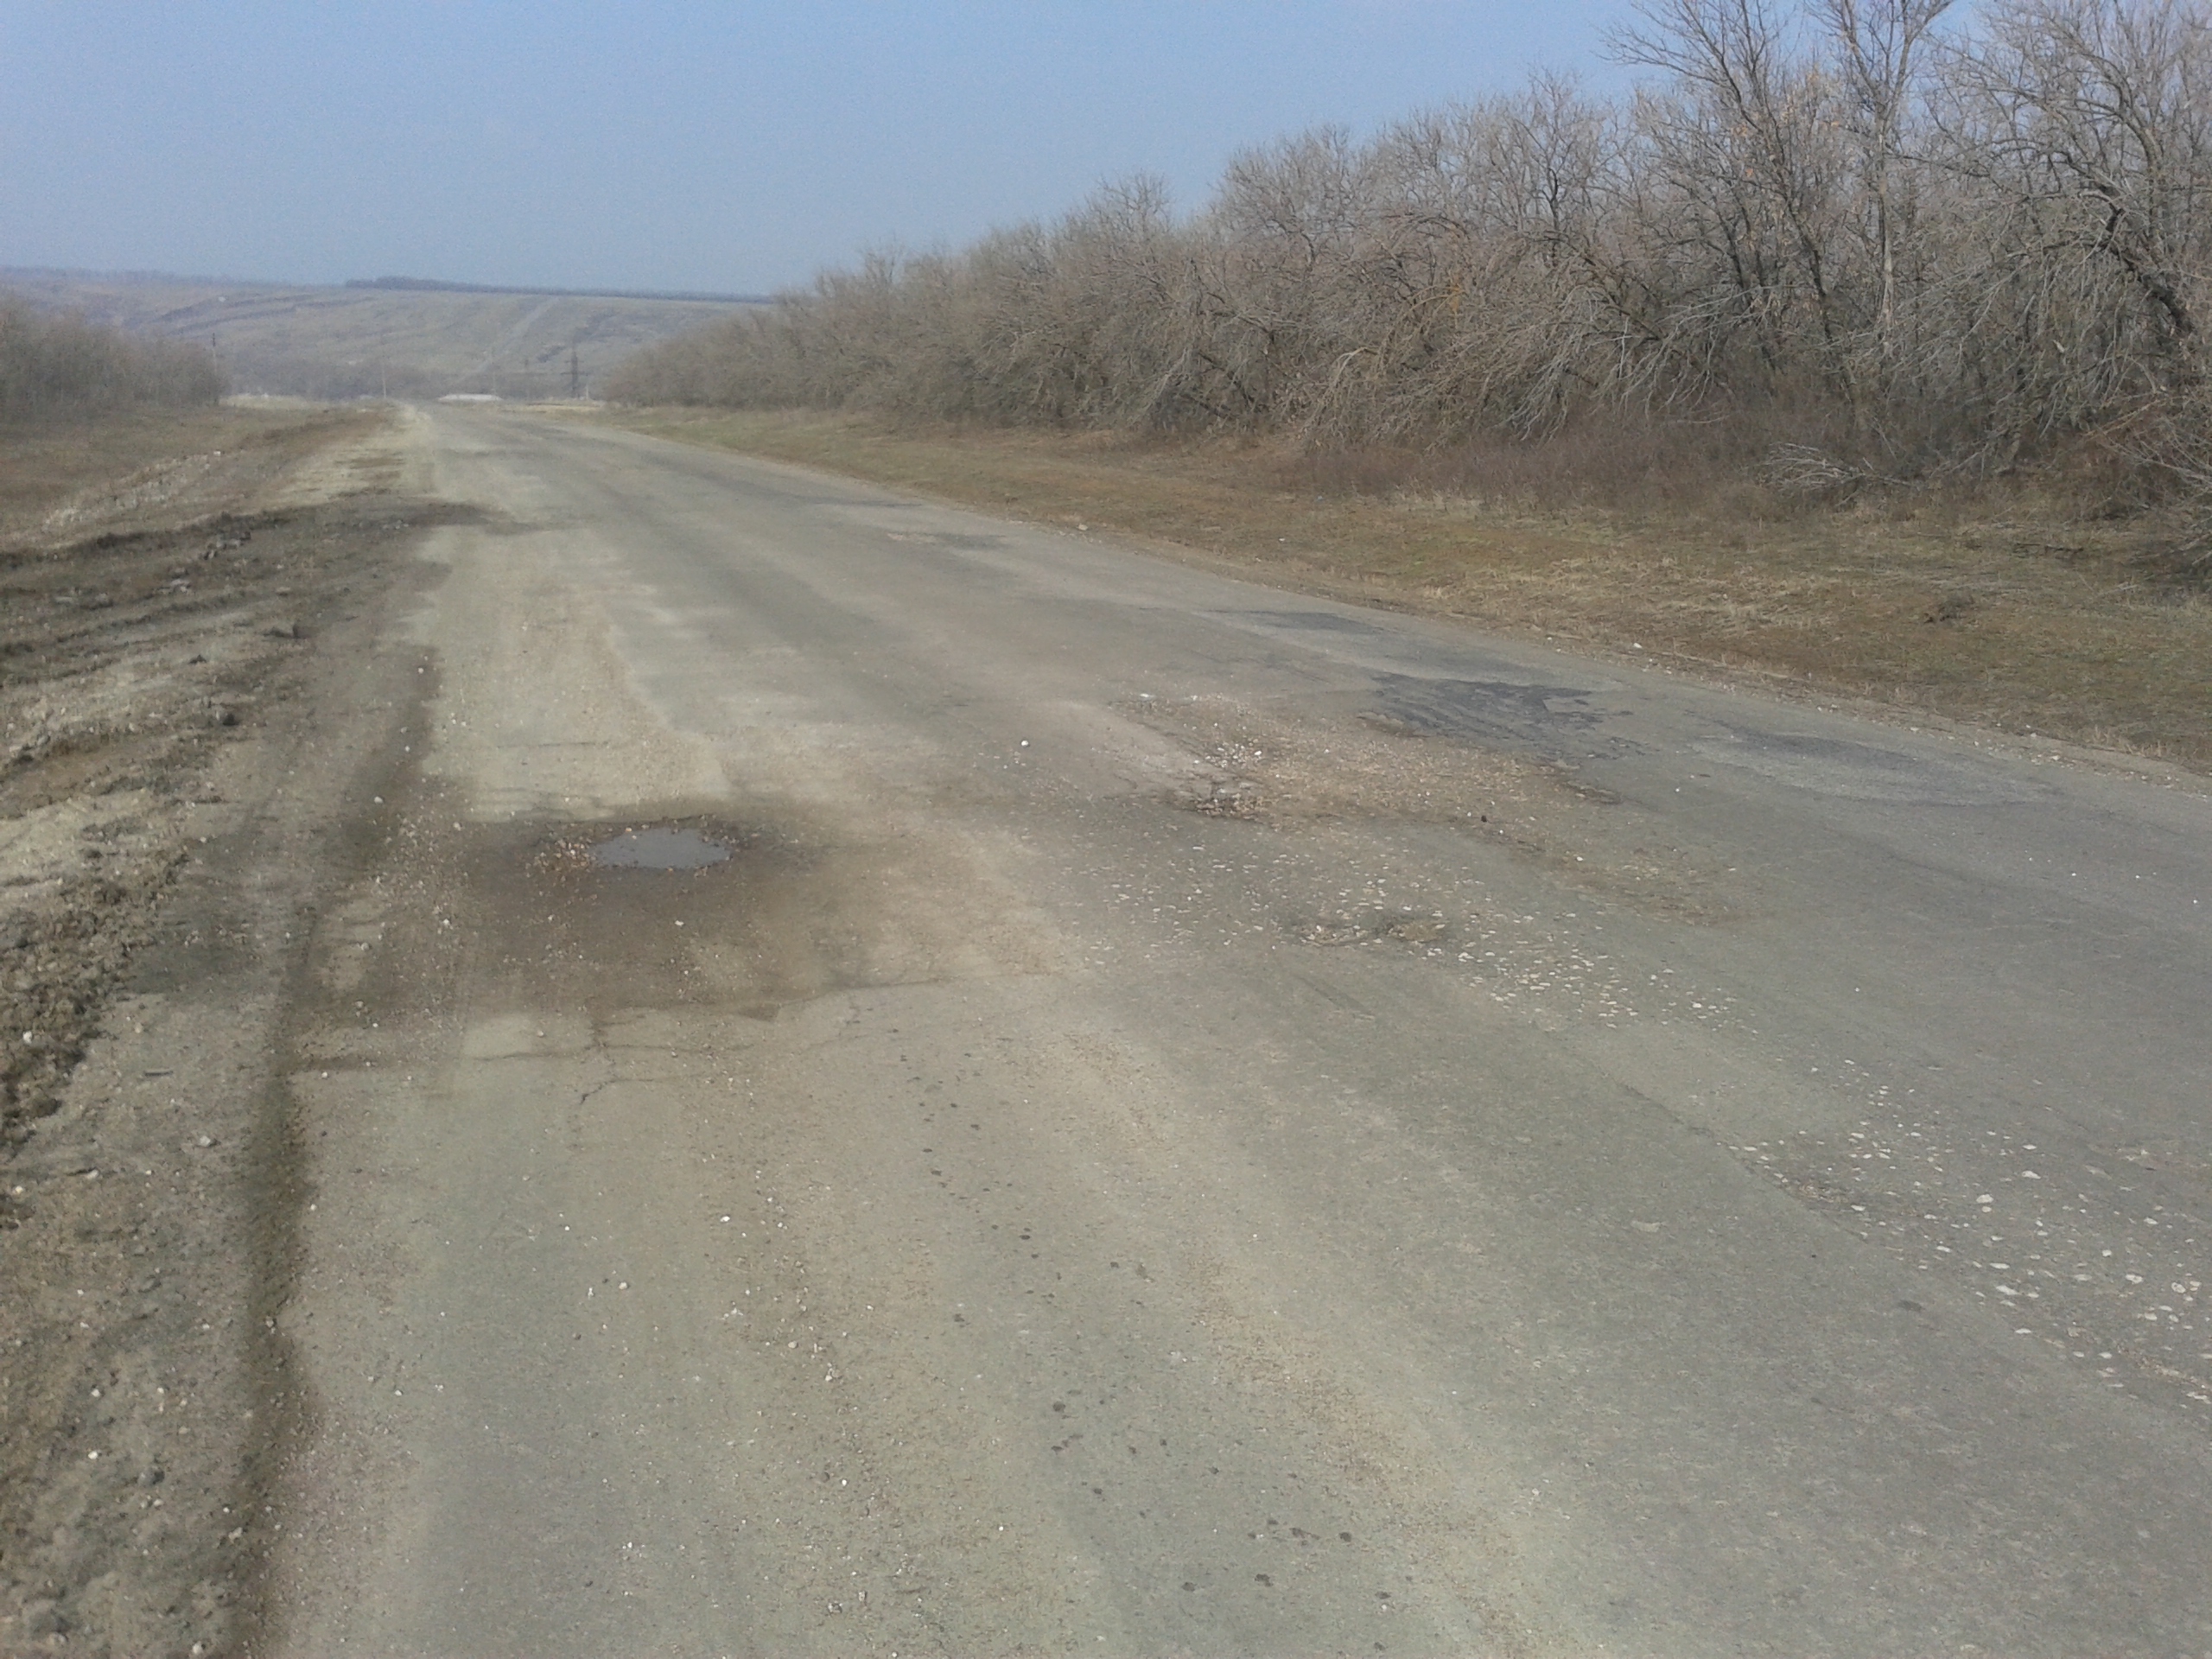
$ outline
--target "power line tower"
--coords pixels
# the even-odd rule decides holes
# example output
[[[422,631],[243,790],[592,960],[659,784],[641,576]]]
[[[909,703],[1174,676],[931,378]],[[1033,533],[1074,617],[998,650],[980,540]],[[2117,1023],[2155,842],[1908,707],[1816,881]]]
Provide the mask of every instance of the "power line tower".
[[[575,340],[572,338],[569,356],[569,397],[573,401],[579,397],[579,377],[577,347]]]

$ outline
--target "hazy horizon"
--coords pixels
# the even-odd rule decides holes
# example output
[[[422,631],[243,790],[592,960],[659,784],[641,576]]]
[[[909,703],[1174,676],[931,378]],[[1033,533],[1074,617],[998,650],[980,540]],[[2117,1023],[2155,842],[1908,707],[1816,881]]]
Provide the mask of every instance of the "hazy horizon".
[[[0,264],[0,281],[9,277],[71,279],[118,284],[219,286],[228,283],[242,288],[295,289],[346,288],[388,292],[479,293],[588,298],[631,298],[743,303],[770,299],[772,295],[722,291],[575,287],[533,283],[471,283],[417,272],[387,272],[324,280],[219,271],[192,271],[146,268],[122,269],[37,264]]]
[[[1577,0],[1542,10],[1395,0],[943,6],[842,0],[812,8],[471,4],[411,0],[360,16],[294,4],[51,5],[0,2],[0,264],[22,268],[317,286],[391,276],[517,288],[765,294],[875,245],[957,245],[995,226],[1062,212],[1099,182],[1143,172],[1164,177],[1183,206],[1197,206],[1236,150],[1326,122],[1367,132],[1423,107],[1510,87],[1538,65],[1618,79],[1599,54],[1603,27],[1628,15],[1626,0]]]

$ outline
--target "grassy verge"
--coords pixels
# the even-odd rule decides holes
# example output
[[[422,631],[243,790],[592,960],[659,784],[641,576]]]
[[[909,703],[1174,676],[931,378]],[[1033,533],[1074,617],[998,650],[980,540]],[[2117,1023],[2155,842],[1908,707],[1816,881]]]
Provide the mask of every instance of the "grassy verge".
[[[2145,556],[2140,533],[2120,520],[2087,522],[2018,489],[1973,498],[1898,498],[1764,518],[1745,512],[1542,510],[1454,496],[1330,489],[1323,470],[1260,445],[1145,442],[1089,435],[904,429],[843,415],[639,410],[613,416],[636,430],[830,469],[1019,517],[1134,535],[1279,585],[1458,619],[1495,631],[1782,683],[1923,714],[2126,750],[2212,772],[2212,590]]]

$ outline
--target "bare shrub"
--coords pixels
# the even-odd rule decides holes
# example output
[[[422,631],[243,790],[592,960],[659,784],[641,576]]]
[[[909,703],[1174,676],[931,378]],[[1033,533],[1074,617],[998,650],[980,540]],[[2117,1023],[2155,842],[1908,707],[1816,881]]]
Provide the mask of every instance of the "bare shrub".
[[[1617,512],[1724,512],[1751,519],[1784,518],[1888,480],[1866,464],[1837,460],[1847,427],[1834,410],[1767,408],[1713,410],[1701,419],[1656,420],[1641,409],[1592,407],[1536,435],[1488,428],[1451,442],[1421,445],[1305,444],[1273,462],[1274,474],[1283,487],[1306,494],[1462,498],[1512,509],[1589,508]]]
[[[2212,26],[2200,0],[1991,0],[1970,27],[1953,27],[1945,0],[1648,0],[1611,48],[1653,77],[1626,99],[1596,99],[1559,76],[1536,76],[1521,92],[1419,113],[1365,140],[1325,127],[1235,156],[1208,203],[1179,217],[1153,180],[1106,188],[1058,222],[1012,226],[957,252],[874,254],[777,304],[632,359],[611,388],[624,401],[836,408],[1017,425],[1284,435],[1341,475],[1548,479],[1551,491],[1624,499],[1690,490],[1675,474],[1725,469],[1777,505],[1844,497],[1878,481],[1989,477],[2094,448],[2212,516],[2204,332],[2212,283]]]
[[[216,403],[226,390],[225,379],[211,353],[199,346],[168,340],[135,339],[78,318],[45,314],[20,301],[0,296],[0,424],[33,424],[149,405],[179,406]]]

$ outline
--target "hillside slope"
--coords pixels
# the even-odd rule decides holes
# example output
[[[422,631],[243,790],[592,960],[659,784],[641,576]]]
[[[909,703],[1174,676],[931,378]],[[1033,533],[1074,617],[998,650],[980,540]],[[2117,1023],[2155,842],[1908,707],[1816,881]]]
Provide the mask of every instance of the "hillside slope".
[[[708,301],[296,285],[23,270],[0,270],[0,285],[45,308],[70,311],[137,333],[212,343],[235,389],[327,398],[381,395],[433,397],[453,391],[492,392],[512,397],[563,397],[582,391],[631,353],[738,308],[731,303]]]

